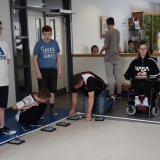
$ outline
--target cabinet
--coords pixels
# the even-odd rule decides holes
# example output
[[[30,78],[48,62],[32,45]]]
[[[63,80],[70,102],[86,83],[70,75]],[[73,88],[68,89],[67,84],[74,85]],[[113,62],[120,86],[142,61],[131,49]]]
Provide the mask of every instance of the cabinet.
[[[132,14],[132,18],[133,17],[140,19],[141,19],[140,24],[140,29],[142,30],[141,35],[141,39],[146,40],[144,41],[148,42],[149,47],[155,51],[153,52],[160,52],[160,44],[157,43],[160,43],[160,41],[157,40],[160,39],[160,14],[156,13],[148,12],[133,12]]]

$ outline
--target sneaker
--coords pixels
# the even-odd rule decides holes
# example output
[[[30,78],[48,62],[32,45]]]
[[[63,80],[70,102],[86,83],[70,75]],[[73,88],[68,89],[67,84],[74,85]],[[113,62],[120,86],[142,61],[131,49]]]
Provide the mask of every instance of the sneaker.
[[[40,119],[43,120],[45,119],[43,114]]]
[[[141,104],[140,100],[138,99],[140,98],[135,98],[134,103],[135,101],[135,106],[140,106]]]
[[[24,131],[29,131],[31,129],[30,126],[31,125],[24,124],[23,123],[22,128]]]
[[[146,107],[148,107],[149,106],[148,99],[149,98],[144,98],[142,105]]]
[[[40,127],[45,125],[39,122],[35,122],[30,125],[31,126],[40,126]]]
[[[113,96],[117,99],[122,99],[122,95],[120,94],[118,94]]]
[[[113,109],[114,107],[115,97],[113,96],[109,97],[113,99],[113,106],[109,109]]]
[[[5,125],[4,127],[0,129],[0,133],[3,134],[8,134],[13,135],[17,133],[17,131],[11,130],[7,127]]]
[[[58,114],[55,109],[56,108],[51,108],[50,110],[50,114],[55,115],[53,116],[58,116]]]

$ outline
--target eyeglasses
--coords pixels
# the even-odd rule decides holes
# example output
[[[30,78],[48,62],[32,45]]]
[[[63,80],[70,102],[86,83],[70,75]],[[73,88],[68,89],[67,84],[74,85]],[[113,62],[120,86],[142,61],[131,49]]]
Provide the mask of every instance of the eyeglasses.
[[[148,49],[146,48],[139,48],[140,51],[146,51]]]
[[[0,26],[0,30],[3,30],[2,26],[1,28]]]

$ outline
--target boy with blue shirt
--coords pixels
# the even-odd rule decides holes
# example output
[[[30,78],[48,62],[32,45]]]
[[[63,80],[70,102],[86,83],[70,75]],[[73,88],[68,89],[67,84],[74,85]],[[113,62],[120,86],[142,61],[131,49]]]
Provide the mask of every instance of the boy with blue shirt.
[[[55,111],[54,104],[55,95],[57,88],[57,70],[59,78],[62,77],[61,65],[60,60],[60,56],[59,54],[60,50],[57,41],[51,39],[52,33],[52,29],[51,27],[46,25],[42,29],[42,34],[44,38],[36,43],[33,54],[33,61],[36,71],[39,89],[43,88],[47,88],[50,92],[51,94],[51,98],[49,99],[50,107],[50,113],[56,116],[59,114]]]

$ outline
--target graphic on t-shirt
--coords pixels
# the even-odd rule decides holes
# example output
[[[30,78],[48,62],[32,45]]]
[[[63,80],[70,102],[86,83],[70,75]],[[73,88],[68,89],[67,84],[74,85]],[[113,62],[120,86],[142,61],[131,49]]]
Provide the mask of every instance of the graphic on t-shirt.
[[[0,60],[6,60],[6,54],[5,56],[4,52],[0,46]]]
[[[41,50],[43,53],[43,57],[44,59],[51,58],[56,59],[55,53],[56,55],[54,47],[46,48],[43,46],[42,48],[41,46]]]

